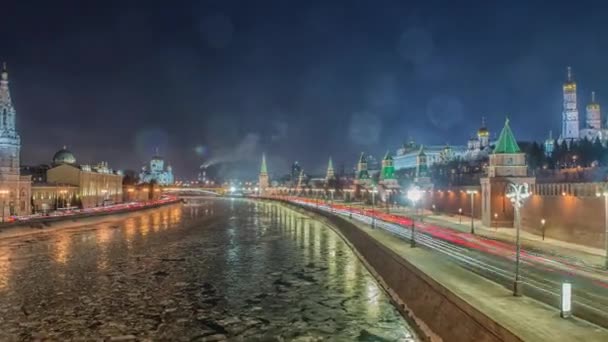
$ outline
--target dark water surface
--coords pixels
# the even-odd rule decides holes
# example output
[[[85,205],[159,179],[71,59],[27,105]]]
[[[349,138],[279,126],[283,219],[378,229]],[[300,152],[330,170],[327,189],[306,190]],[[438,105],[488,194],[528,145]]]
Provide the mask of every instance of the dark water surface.
[[[320,223],[279,206],[242,200],[210,199],[187,205],[176,205],[125,217],[115,221],[77,229],[66,229],[0,241],[0,341],[43,339],[209,341],[223,340],[270,341],[409,341],[412,335],[411,330],[392,305],[386,295],[353,253],[335,233]]]

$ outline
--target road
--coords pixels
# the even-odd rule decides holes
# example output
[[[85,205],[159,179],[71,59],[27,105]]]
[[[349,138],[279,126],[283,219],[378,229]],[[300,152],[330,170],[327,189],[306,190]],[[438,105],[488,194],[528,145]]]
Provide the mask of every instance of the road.
[[[560,304],[561,285],[565,282],[572,283],[573,313],[582,318],[604,327],[608,326],[608,272],[556,255],[548,255],[537,251],[523,250],[521,256],[522,263],[521,274],[524,287],[524,294],[558,308]],[[515,245],[457,231],[432,224],[416,222],[416,240],[418,245],[434,250],[467,269],[503,285],[509,289],[513,288],[515,261]],[[363,210],[340,204],[318,203],[314,200],[299,198],[286,198],[287,200],[333,212],[345,216],[349,216],[371,225],[373,216],[376,226],[409,241],[412,235],[411,230],[412,221],[407,217],[392,215],[379,211]]]
[[[334,232],[316,221],[276,204],[258,203],[242,199],[204,199],[128,215],[91,226],[71,228],[0,240],[0,341],[43,339],[58,340],[80,339],[201,341],[214,340],[312,340],[324,338],[336,341],[407,341],[413,339],[411,330],[374,279],[348,247]]]

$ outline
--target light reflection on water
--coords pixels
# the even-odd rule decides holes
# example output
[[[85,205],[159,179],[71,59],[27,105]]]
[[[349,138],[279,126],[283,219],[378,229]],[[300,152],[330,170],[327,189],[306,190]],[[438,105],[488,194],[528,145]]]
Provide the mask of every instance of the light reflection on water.
[[[51,331],[46,337],[63,340],[75,337],[103,337],[132,334],[141,338],[169,339],[200,334],[200,318],[225,327],[226,334],[243,337],[229,321],[251,322],[246,334],[265,336],[280,335],[287,339],[303,336],[348,340],[381,337],[391,340],[403,339],[410,335],[409,328],[392,305],[386,295],[341,238],[321,223],[284,208],[241,200],[208,200],[196,205],[166,207],[80,230],[54,231],[32,240],[25,238],[11,243],[0,241],[0,307],[17,308],[24,304],[32,312],[28,320],[38,320],[39,331]],[[140,316],[168,309],[166,305],[176,305],[179,314],[164,319],[181,321],[159,328]],[[0,320],[0,339],[13,337],[2,335],[2,331],[20,331],[22,314],[7,309],[5,321]],[[44,317],[78,311],[78,321],[62,320],[46,323]],[[99,310],[103,311],[105,320],[92,329],[78,326],[92,317],[99,317]],[[52,335],[71,330],[75,335]],[[92,298],[90,304],[82,305],[83,298]],[[46,301],[48,306],[38,306],[39,301]]]

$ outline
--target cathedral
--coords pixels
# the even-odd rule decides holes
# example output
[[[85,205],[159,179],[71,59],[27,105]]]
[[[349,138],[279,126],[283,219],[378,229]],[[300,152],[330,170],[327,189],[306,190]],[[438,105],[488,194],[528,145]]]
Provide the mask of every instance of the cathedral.
[[[172,167],[169,165],[167,165],[166,171],[164,165],[164,159],[158,155],[158,150],[156,154],[150,161],[150,166],[149,170],[143,165],[142,170],[139,176],[140,178],[140,183],[149,183],[153,181],[160,185],[170,185],[174,183],[174,176],[172,172]]]
[[[0,196],[3,220],[10,215],[25,215],[31,212],[30,206],[31,188],[31,176],[20,175],[20,153],[21,141],[15,125],[16,112],[13,106],[10,94],[8,75],[6,64],[3,64],[0,76]]]
[[[598,138],[603,142],[608,141],[608,128],[602,124],[600,106],[596,99],[595,92],[591,92],[591,98],[589,103],[586,107],[586,112],[585,121],[582,128],[579,121],[579,117],[577,93],[577,85],[572,75],[572,71],[570,67],[567,68],[567,77],[566,81],[563,85],[563,100],[562,123],[562,130],[559,139],[560,142],[564,140],[569,142],[585,138],[592,141]],[[554,144],[547,139],[545,149],[552,149]]]

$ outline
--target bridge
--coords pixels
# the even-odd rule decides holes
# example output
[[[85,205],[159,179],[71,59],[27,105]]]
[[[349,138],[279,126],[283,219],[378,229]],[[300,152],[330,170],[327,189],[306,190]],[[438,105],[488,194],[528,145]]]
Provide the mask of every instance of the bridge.
[[[226,194],[226,189],[219,187],[164,187],[161,192],[168,194],[175,194],[181,196],[220,196]]]

